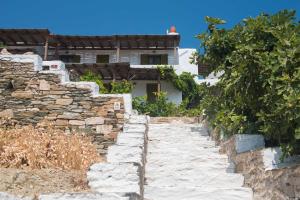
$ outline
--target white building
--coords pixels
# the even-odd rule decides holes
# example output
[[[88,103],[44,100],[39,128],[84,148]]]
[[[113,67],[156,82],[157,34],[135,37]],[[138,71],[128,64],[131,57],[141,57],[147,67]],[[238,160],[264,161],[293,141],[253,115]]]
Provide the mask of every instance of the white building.
[[[0,29],[0,40],[8,51],[19,54],[30,51],[40,55],[46,60],[62,60],[71,74],[71,78],[75,79],[88,70],[98,73],[102,77],[105,82],[125,80],[131,80],[134,84],[134,88],[132,92],[132,97],[148,95],[149,99],[154,99],[153,92],[162,91],[166,92],[169,100],[177,104],[181,103],[183,94],[170,83],[160,78],[157,66],[162,65],[172,65],[178,75],[184,72],[189,72],[198,76],[198,66],[190,63],[190,57],[196,49],[182,49],[179,47],[180,41],[180,36],[172,26],[171,32],[165,35],[123,35],[101,36],[83,36],[50,34],[49,30],[45,29]],[[46,69],[53,67],[49,63],[43,67]]]

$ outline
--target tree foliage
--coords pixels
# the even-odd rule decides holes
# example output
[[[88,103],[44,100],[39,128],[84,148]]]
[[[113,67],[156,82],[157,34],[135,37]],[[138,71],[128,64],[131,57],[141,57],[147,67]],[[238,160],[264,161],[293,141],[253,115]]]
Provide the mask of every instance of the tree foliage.
[[[269,145],[282,145],[286,153],[291,153],[300,148],[299,142],[300,136],[300,26],[295,17],[295,11],[290,11],[284,10],[274,15],[261,14],[255,18],[247,18],[231,29],[222,29],[218,28],[217,24],[222,24],[223,21],[207,18],[209,25],[208,30],[204,33],[198,36],[204,49],[204,55],[198,55],[204,63],[209,63],[210,71],[220,72],[224,72],[217,86],[206,88],[206,97],[201,101],[201,105],[213,124],[219,127],[228,134],[243,133],[259,133],[264,134]]]

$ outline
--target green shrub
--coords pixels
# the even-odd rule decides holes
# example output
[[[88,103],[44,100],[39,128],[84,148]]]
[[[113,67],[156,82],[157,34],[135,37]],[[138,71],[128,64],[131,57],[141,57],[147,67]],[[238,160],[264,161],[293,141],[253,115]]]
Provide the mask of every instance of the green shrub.
[[[156,99],[156,101],[152,102],[147,101],[147,97],[146,96],[138,97],[133,98],[133,109],[135,109],[140,113],[147,114],[153,117],[162,116],[170,116],[174,115],[174,112],[176,112],[176,106],[174,103],[168,102],[168,100],[166,96],[166,93],[162,92],[158,92],[160,93],[155,93]]]
[[[130,82],[126,80],[122,80],[121,82],[111,82],[111,89],[110,93],[114,94],[127,93],[131,93],[131,92],[133,88],[133,84]]]
[[[203,86],[197,84],[194,80],[194,76],[190,73],[184,72],[179,75],[176,74],[172,66],[159,66],[158,68],[160,75],[162,79],[172,83],[175,88],[182,92],[183,102],[178,106],[167,101],[166,94],[162,92],[157,94],[157,98],[156,102],[151,103],[147,101],[147,96],[141,97],[135,97],[133,103],[133,107],[141,113],[148,114],[151,116],[186,116],[191,117],[196,116],[200,116],[202,112],[199,104],[203,94],[202,89]]]
[[[5,48],[7,46],[2,42],[0,42],[0,48]]]
[[[88,71],[84,73],[80,78],[81,81],[86,81],[95,82],[99,87],[99,93],[104,93],[104,94],[108,93],[108,89],[105,87],[103,82],[101,76],[97,75],[90,71]]]
[[[90,71],[85,72],[80,78],[81,81],[88,81],[95,82],[99,87],[99,92],[105,94],[116,94],[131,93],[131,92],[133,88],[133,84],[130,82],[126,80],[123,80],[119,82],[112,82],[110,83],[110,87],[106,88],[104,84],[100,75],[96,75],[96,74]]]
[[[247,133],[259,133],[264,135],[268,145],[281,145],[285,151],[286,155],[297,151],[300,147],[299,143],[300,135],[300,40],[300,24],[296,20],[294,11],[288,11],[284,10],[274,15],[270,15],[262,14],[255,18],[248,18],[231,29],[218,29],[217,25],[225,22],[221,20],[211,20],[214,18],[206,18],[209,25],[208,31],[198,36],[204,49],[204,54],[199,56],[204,63],[209,63],[210,71],[224,72],[217,86],[205,88],[207,94],[201,101],[201,106],[204,110],[213,125],[225,131],[226,134]]]

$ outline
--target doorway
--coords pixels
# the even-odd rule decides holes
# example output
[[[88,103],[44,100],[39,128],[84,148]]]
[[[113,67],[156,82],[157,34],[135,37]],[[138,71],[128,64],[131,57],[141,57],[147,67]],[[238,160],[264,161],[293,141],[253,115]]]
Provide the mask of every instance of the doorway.
[[[158,91],[158,84],[156,83],[150,83],[146,85],[147,99],[147,101],[151,102],[155,102],[156,98],[155,93],[159,92]]]

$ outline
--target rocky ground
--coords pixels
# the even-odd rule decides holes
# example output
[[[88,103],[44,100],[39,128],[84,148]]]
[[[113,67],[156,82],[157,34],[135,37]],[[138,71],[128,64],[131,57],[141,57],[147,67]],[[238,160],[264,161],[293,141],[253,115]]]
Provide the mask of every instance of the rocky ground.
[[[68,192],[88,191],[88,187],[86,178],[86,174],[82,173],[82,171],[70,170],[42,169],[33,170],[5,168],[0,168],[0,191],[4,191],[12,194],[30,197],[34,197],[36,195],[40,193]]]

